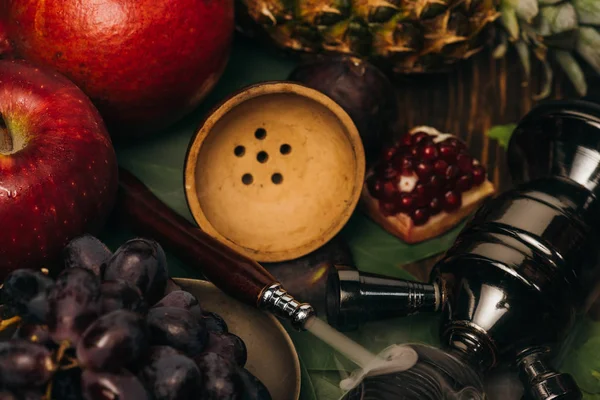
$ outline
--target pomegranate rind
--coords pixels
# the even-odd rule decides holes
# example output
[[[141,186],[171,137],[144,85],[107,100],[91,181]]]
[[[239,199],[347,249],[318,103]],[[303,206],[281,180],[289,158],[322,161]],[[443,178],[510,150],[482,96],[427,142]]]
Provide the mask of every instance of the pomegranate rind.
[[[441,235],[447,232],[473,213],[481,204],[484,200],[495,193],[495,189],[492,183],[488,179],[480,185],[466,192],[462,193],[462,205],[460,209],[449,213],[443,211],[429,219],[427,223],[421,226],[415,226],[409,215],[402,213],[390,216],[386,216],[381,213],[378,200],[371,196],[365,183],[361,195],[361,207],[366,214],[389,233],[410,244],[416,244],[433,238]]]

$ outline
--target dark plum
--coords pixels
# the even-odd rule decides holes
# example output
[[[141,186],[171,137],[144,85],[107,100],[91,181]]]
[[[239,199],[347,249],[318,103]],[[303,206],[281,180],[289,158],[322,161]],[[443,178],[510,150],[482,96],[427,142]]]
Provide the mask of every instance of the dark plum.
[[[149,361],[139,374],[141,380],[145,383],[147,388],[153,395],[155,400],[192,400],[197,399],[202,389],[202,378],[199,369],[194,361],[182,354],[174,353],[167,351],[160,350],[152,354]]]
[[[181,308],[185,309],[189,311],[198,318],[202,318],[203,312],[196,297],[190,293],[182,290],[177,291],[173,291],[167,295],[157,303],[155,304],[154,308],[165,307],[170,307]]]
[[[234,363],[215,353],[204,353],[195,359],[196,363],[199,368],[202,375],[203,383],[203,387],[199,397],[204,400],[238,400],[238,391],[236,387],[237,373],[237,367]]]
[[[150,309],[147,316],[147,321],[151,337],[151,344],[158,345],[170,346],[192,357],[200,353],[206,346],[208,339],[208,332],[203,319],[198,319],[189,311],[181,308],[167,307],[156,308]]]
[[[112,254],[108,247],[98,239],[96,237],[86,234],[71,240],[63,250],[63,256],[66,268],[80,267],[91,271],[101,279],[103,275],[102,266],[111,256]]]
[[[81,381],[82,371],[80,368],[70,368],[72,369],[62,370],[57,372],[52,379],[52,392],[51,399],[70,400],[82,400],[84,399],[82,391]]]
[[[48,329],[46,325],[32,324],[25,323],[20,325],[18,329],[14,332],[13,338],[26,340],[33,343],[38,343],[47,346],[51,345],[52,343]]]
[[[165,289],[164,296],[168,295],[171,292],[181,290],[183,289],[171,278],[170,277],[167,281],[166,287]]]
[[[14,339],[9,341],[0,342],[0,387],[16,388],[31,387],[35,387],[43,385],[50,379],[55,368],[53,361],[51,352],[42,345],[18,339]]]
[[[18,315],[27,320],[34,322],[45,322],[48,310],[47,303],[48,292],[52,287],[54,283],[51,278],[39,271],[24,269],[20,269],[12,272],[8,275],[4,281],[1,292],[1,303],[4,304],[9,314]]]
[[[247,358],[247,349],[243,340],[234,334],[230,333],[221,333],[209,332],[209,338],[208,343],[203,352],[214,352],[234,362],[239,366],[242,367],[246,364]]]
[[[144,300],[141,292],[138,287],[126,281],[120,280],[114,281],[104,281],[101,285],[101,293],[102,313],[105,314],[118,310],[127,310],[143,314],[147,313],[147,306]]]
[[[383,72],[368,62],[352,57],[341,56],[339,57],[324,57],[320,59],[313,59],[298,66],[289,76],[289,80],[302,83],[325,94],[341,106],[351,117],[359,132],[362,140],[368,165],[372,164],[381,153],[384,144],[388,144],[392,129],[398,109],[398,104],[394,87]]]
[[[238,391],[240,394],[239,400],[272,400],[270,393],[264,384],[255,376],[247,370],[241,367],[238,371],[238,375],[239,387]]]
[[[76,343],[83,332],[99,316],[101,309],[100,280],[89,270],[77,267],[63,270],[58,276],[55,284],[51,289],[48,296],[49,302],[48,327],[52,338],[57,344],[66,341],[72,344]]]
[[[120,247],[107,262],[104,274],[104,280],[117,280],[122,279],[138,287],[141,291],[147,304],[150,306],[154,304],[163,297],[166,288],[168,277],[168,273],[166,256],[163,249],[156,241],[141,238],[137,238],[128,241]]]
[[[82,373],[81,383],[84,400],[151,400],[151,397],[146,390],[141,382],[137,377],[126,370],[122,370],[117,373],[107,372],[99,372],[87,369]]]
[[[94,369],[115,371],[133,364],[146,352],[149,346],[148,330],[144,319],[141,315],[125,310],[117,310],[103,316],[90,325],[83,334],[77,346],[77,358],[81,366]]]
[[[220,333],[224,332],[228,332],[228,325],[222,317],[216,313],[212,312],[204,312],[203,317],[208,331]]]

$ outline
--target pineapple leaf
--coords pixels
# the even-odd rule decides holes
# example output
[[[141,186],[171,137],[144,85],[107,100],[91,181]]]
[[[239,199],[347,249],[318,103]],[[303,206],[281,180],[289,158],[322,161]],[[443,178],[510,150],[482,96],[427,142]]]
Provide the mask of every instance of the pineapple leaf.
[[[600,33],[595,28],[587,27],[583,27],[578,32],[579,39],[577,45],[577,51],[596,72],[600,74]]]
[[[537,101],[543,99],[547,98],[552,92],[553,72],[552,66],[550,64],[547,60],[543,60],[544,74],[543,86],[541,92],[533,96],[533,99]]]
[[[509,142],[510,138],[512,135],[516,127],[516,124],[508,124],[506,125],[500,125],[494,126],[487,131],[486,135],[491,139],[497,140],[499,145],[505,149],[507,149]]]
[[[583,24],[600,25],[600,1],[596,0],[572,0],[571,2],[576,10],[580,23]]]
[[[538,0],[520,0],[515,8],[517,16],[529,23],[537,16],[539,11],[538,4]]]
[[[577,14],[574,7],[571,3],[564,3],[551,7],[543,7],[540,12],[541,18],[549,23],[551,34],[556,34],[574,30],[578,28],[578,21]]]
[[[502,23],[507,31],[509,35],[511,40],[517,40],[519,36],[520,32],[518,18],[515,9],[505,3],[501,4],[501,13],[502,11],[501,19]]]
[[[520,41],[514,44],[521,61],[526,77],[529,78],[531,74],[531,69],[530,54],[528,45],[524,41]]]
[[[587,85],[586,80],[584,74],[579,65],[572,55],[569,52],[561,50],[556,50],[553,54],[559,64],[573,84],[575,88],[580,96],[585,96],[587,93]]]

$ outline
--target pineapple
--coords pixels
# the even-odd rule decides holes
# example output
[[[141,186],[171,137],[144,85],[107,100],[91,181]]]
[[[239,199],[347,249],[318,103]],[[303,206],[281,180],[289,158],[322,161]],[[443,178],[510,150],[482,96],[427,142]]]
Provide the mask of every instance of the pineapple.
[[[545,97],[549,94],[553,75],[549,61],[550,55],[563,68],[580,94],[585,95],[587,91],[586,81],[574,54],[578,54],[600,74],[600,0],[238,0],[239,21],[246,19],[259,26],[280,47],[302,52],[337,53],[349,54],[367,59],[381,66],[389,66],[393,72],[401,74],[435,72],[446,68],[458,61],[469,58],[487,46],[497,46],[494,53],[496,57],[503,57],[510,43],[514,45],[521,59],[525,72],[530,74],[532,54],[544,64],[547,78],[545,86],[538,97]],[[241,31],[248,31],[249,27],[239,24]]]

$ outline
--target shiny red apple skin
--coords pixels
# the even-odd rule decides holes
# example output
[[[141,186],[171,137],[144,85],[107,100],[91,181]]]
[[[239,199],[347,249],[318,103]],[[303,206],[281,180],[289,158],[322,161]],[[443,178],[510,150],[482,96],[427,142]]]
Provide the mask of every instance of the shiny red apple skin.
[[[4,278],[8,272],[17,268],[50,268],[69,240],[85,232],[95,232],[103,225],[114,204],[117,189],[118,173],[115,151],[100,114],[86,95],[66,78],[51,70],[38,68],[24,61],[6,61],[0,61],[0,113],[13,138],[13,145],[24,139],[24,145],[14,147],[12,154],[4,149],[0,155],[0,279]]]
[[[7,37],[16,56],[56,69],[80,87],[93,101],[101,113],[114,139],[144,136],[166,128],[192,111],[210,91],[219,79],[228,61],[234,30],[234,0],[62,0],[58,1],[36,0],[3,0],[9,2],[4,18]]]

